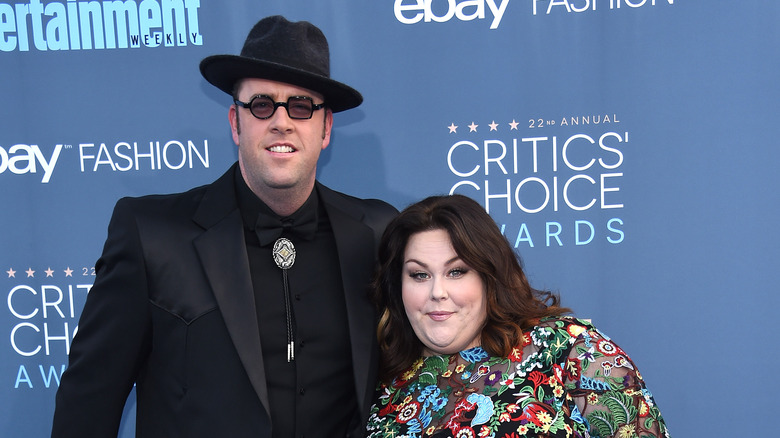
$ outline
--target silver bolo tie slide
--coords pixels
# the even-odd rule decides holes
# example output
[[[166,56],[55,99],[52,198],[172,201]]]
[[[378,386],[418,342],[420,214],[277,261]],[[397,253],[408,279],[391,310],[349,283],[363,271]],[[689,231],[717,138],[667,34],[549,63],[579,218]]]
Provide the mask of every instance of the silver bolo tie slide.
[[[294,360],[294,345],[292,317],[287,270],[291,268],[294,264],[296,255],[296,251],[292,242],[288,239],[283,237],[276,240],[273,247],[273,258],[277,266],[282,270],[287,327],[287,359],[288,363]]]

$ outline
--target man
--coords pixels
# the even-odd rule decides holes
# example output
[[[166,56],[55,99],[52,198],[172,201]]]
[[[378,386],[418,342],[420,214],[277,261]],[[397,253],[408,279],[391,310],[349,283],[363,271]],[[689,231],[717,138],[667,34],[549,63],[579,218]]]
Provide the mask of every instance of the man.
[[[238,145],[238,163],[214,183],[180,194],[121,199],[115,207],[103,253],[96,266],[97,276],[86,303],[57,397],[52,437],[116,437],[126,397],[135,383],[137,393],[136,433],[138,437],[325,437],[361,435],[374,387],[377,361],[374,312],[367,295],[378,239],[387,223],[398,211],[378,200],[361,200],[333,191],[314,180],[319,153],[329,145],[334,112],[350,109],[363,102],[359,92],[330,78],[328,43],[319,29],[307,22],[291,22],[279,16],[264,18],[250,31],[240,56],[220,55],[205,58],[200,65],[202,75],[211,83],[234,97],[228,114],[234,142]]]

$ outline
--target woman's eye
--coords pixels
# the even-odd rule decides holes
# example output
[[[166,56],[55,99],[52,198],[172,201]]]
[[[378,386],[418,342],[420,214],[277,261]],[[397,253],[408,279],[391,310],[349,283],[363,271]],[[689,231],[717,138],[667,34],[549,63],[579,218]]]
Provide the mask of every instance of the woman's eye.
[[[411,272],[410,275],[411,278],[417,280],[423,280],[428,278],[428,274],[424,272]]]
[[[455,268],[450,271],[449,274],[452,277],[460,277],[466,274],[467,270],[460,268]]]

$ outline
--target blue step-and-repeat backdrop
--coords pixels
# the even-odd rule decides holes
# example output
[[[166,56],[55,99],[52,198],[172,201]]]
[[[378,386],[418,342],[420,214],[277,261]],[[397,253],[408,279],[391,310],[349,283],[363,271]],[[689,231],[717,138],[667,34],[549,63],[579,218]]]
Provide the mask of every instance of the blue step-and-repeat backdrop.
[[[482,202],[521,255],[533,286],[559,291],[565,304],[612,336],[636,360],[674,435],[679,437],[770,436],[776,422],[771,411],[779,388],[773,373],[780,358],[774,323],[780,307],[780,234],[775,222],[780,214],[780,2],[755,0],[392,0],[377,1],[201,0],[88,1],[2,0],[0,6],[0,288],[4,302],[0,315],[0,432],[3,437],[45,437],[49,434],[55,394],[102,246],[112,205],[122,196],[181,191],[217,179],[237,158],[226,117],[230,99],[200,76],[197,63],[210,54],[239,52],[249,28],[261,17],[277,14],[318,24],[331,42],[332,76],[360,90],[366,99],[360,108],[336,115],[332,142],[320,161],[319,178],[331,187],[357,196],[382,198],[400,208],[430,194],[458,192]],[[133,437],[134,400],[130,398],[121,437]]]

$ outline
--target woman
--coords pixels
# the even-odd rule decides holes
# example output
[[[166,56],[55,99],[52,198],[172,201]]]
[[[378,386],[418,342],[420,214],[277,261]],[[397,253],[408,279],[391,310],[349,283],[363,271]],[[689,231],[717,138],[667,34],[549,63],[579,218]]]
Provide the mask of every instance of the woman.
[[[560,306],[558,296],[531,289],[514,251],[485,210],[469,197],[456,195],[431,197],[407,208],[387,227],[380,246],[379,263],[374,282],[374,298],[381,316],[377,333],[382,351],[380,383],[368,423],[367,436],[376,437],[434,436],[439,437],[654,437],[669,436],[664,421],[637,369],[623,350],[588,322],[563,315],[571,311]]]

